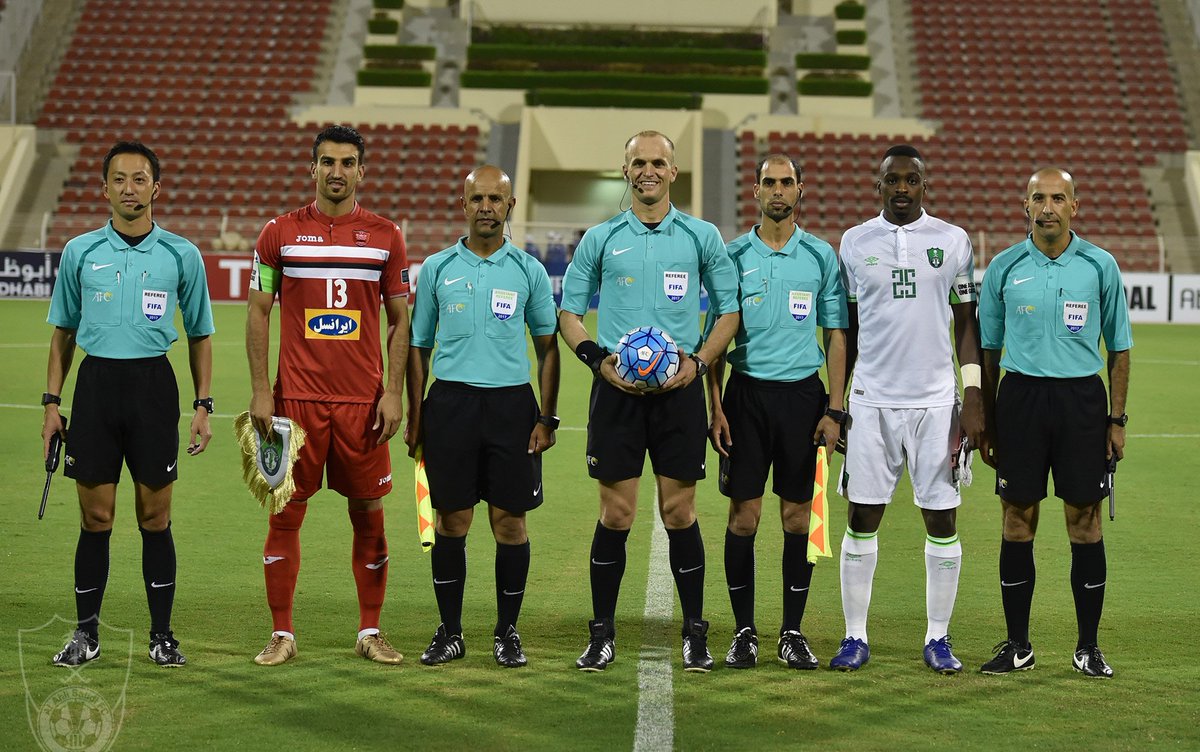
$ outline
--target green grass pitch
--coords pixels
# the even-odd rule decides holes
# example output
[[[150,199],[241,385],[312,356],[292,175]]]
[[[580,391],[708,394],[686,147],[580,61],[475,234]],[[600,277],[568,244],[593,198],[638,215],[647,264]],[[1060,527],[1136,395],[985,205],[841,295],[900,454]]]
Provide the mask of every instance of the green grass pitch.
[[[604,750],[633,748],[638,721],[639,653],[666,648],[671,667],[673,728],[667,736],[678,750],[807,748],[826,750],[1089,749],[1200,749],[1199,673],[1194,655],[1198,605],[1194,534],[1200,523],[1195,491],[1200,414],[1200,338],[1195,327],[1135,326],[1128,454],[1118,473],[1118,519],[1104,522],[1110,574],[1100,642],[1117,674],[1112,681],[1084,680],[1069,668],[1076,633],[1068,580],[1068,545],[1057,500],[1046,503],[1037,547],[1038,583],[1031,622],[1038,669],[1017,676],[985,677],[976,672],[1004,633],[996,573],[1000,526],[992,472],[979,462],[958,519],[966,556],[951,634],[967,672],[943,678],[923,667],[924,613],[923,531],[906,484],[880,530],[881,549],[870,622],[872,662],[858,673],[790,672],[774,659],[774,634],[779,622],[781,534],[769,499],[758,538],[758,624],[763,645],[758,669],[738,672],[719,667],[733,629],[721,562],[726,506],[712,477],[699,485],[698,509],[707,549],[706,615],[717,669],[709,675],[684,674],[679,667],[678,611],[671,622],[643,618],[652,528],[652,486],[645,482],[618,611],[618,661],[601,675],[582,674],[572,664],[584,645],[590,609],[587,558],[599,503],[584,466],[587,372],[568,355],[564,360],[558,444],[545,458],[546,505],[529,516],[533,560],[520,628],[531,665],[519,671],[499,670],[489,655],[494,612],[493,543],[483,518],[468,539],[469,575],[464,618],[468,657],[447,667],[427,669],[416,660],[438,623],[427,559],[417,540],[410,464],[399,440],[393,442],[395,489],[386,501],[391,567],[382,627],[407,658],[400,668],[374,665],[354,656],[357,610],[349,562],[351,532],[342,498],[324,490],[314,498],[303,532],[303,565],[296,600],[299,658],[285,666],[266,670],[250,661],[271,634],[260,561],[267,520],[241,484],[231,420],[249,401],[241,305],[216,306],[214,440],[205,455],[182,458],[173,511],[179,568],[174,627],[190,663],[179,671],[156,668],[146,658],[147,615],[140,571],[140,547],[128,480],[121,485],[103,622],[134,633],[131,664],[120,641],[106,640],[102,659],[75,674],[48,664],[70,627],[62,623],[30,633],[56,616],[73,619],[72,564],[79,520],[74,487],[60,475],[55,479],[45,520],[35,519],[44,477],[39,437],[48,327],[45,301],[4,301],[0,303],[0,454],[4,469],[3,533],[0,537],[0,749],[37,749],[27,713],[54,690],[84,686],[106,697],[121,725],[113,749],[373,749]],[[843,634],[836,558],[818,563],[804,628],[825,667]],[[839,550],[846,502],[832,494],[831,539]],[[184,345],[171,353],[184,396],[191,393]]]

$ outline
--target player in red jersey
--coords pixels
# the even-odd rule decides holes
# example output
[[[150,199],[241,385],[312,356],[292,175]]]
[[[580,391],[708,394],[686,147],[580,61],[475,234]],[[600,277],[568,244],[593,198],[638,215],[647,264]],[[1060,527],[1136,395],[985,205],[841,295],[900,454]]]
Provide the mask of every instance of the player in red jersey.
[[[392,489],[388,442],[401,425],[403,384],[409,341],[407,257],[398,226],[360,207],[355,192],[364,175],[364,139],[355,129],[335,124],[321,131],[314,142],[310,169],[317,189],[314,203],[268,222],[257,241],[249,294],[246,341],[253,393],[249,410],[256,431],[265,436],[273,415],[290,417],[308,433],[293,472],[297,491],[281,513],[270,517],[263,558],[268,604],[272,613],[274,635],[254,660],[261,665],[280,665],[297,654],[291,611],[300,562],[299,532],[309,499],[320,487],[324,469],[330,488],[346,496],[353,530],[352,562],[360,609],[357,654],[379,663],[398,664],[403,658],[379,631],[379,617],[386,587],[388,554],[384,530],[382,498]],[[280,303],[279,373],[272,391],[268,373],[269,325],[276,294]],[[387,316],[387,378],[384,382],[379,319],[381,302]]]

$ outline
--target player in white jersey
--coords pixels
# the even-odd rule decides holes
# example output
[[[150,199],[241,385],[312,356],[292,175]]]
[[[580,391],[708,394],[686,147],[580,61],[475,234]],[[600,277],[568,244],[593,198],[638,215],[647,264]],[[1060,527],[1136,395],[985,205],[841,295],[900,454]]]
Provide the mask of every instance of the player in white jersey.
[[[846,636],[829,667],[845,671],[856,670],[869,660],[866,621],[878,551],[877,531],[904,467],[907,463],[917,506],[921,508],[926,528],[927,616],[924,657],[931,669],[947,675],[961,671],[961,662],[952,654],[948,629],[957,591],[962,551],[956,528],[956,509],[961,501],[953,467],[963,435],[974,448],[983,430],[979,332],[975,311],[972,245],[963,229],[927,214],[921,206],[926,188],[924,163],[917,149],[901,144],[888,149],[881,163],[876,188],[882,200],[882,214],[844,233],[839,254],[848,295],[850,327],[847,333],[847,369],[853,367],[846,452],[839,489],[849,502],[849,522],[842,545],[841,580]],[[954,341],[963,375],[964,401],[961,416],[948,327],[953,313]]]

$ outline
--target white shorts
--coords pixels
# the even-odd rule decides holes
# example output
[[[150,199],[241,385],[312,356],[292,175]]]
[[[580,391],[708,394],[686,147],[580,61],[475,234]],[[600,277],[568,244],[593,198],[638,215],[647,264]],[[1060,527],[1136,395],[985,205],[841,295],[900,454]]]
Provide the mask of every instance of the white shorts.
[[[940,407],[891,409],[858,405],[850,402],[851,427],[847,435],[847,447],[843,471],[839,479],[838,491],[851,502],[872,505],[890,503],[906,462],[912,482],[915,504],[922,509],[939,510],[957,508],[961,503],[961,497],[952,477],[951,460],[957,447],[960,428],[957,405]]]

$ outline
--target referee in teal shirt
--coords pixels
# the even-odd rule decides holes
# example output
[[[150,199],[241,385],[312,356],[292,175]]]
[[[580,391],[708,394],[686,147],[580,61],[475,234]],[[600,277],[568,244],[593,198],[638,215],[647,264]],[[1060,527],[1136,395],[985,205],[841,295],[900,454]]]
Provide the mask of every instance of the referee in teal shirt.
[[[516,627],[530,566],[530,545],[526,530],[526,513],[542,504],[541,453],[554,445],[559,378],[556,314],[548,274],[538,259],[509,244],[502,231],[515,202],[510,177],[494,166],[482,166],[466,176],[462,201],[469,233],[455,245],[425,259],[418,279],[408,369],[409,423],[404,435],[412,456],[422,443],[431,501],[437,512],[431,563],[434,591],[442,621],[420,661],[427,665],[441,665],[465,655],[461,620],[466,571],[466,541],[476,503],[485,499],[496,544],[495,564],[497,611],[492,653],[498,665],[513,669],[527,664]],[[540,409],[531,386],[525,334],[527,328],[534,344],[541,397]],[[425,394],[433,345],[434,382]]]
[[[814,483],[817,444],[836,445],[844,419],[844,391],[846,356],[847,297],[832,246],[800,228],[793,219],[802,194],[799,168],[789,156],[775,153],[758,164],[754,191],[761,208],[761,223],[728,245],[740,282],[741,323],[728,359],[732,372],[722,397],[725,355],[717,357],[707,375],[713,414],[709,436],[721,459],[719,488],[731,500],[724,552],[726,581],[737,627],[724,663],[734,669],[756,666],[759,642],[754,618],[755,568],[754,542],[760,519],[766,480],[773,466],[773,490],[779,497],[783,536],[783,616],[777,648],[778,658],[792,669],[811,670],[819,665],[801,629],[813,568],[807,560],[807,539]],[[826,358],[817,341],[817,326],[826,332],[831,387],[828,396],[818,373]]]
[[[1106,584],[1106,559],[1101,528],[1101,501],[1108,491],[1106,464],[1124,456],[1126,416],[1125,411],[1132,341],[1126,301],[1118,264],[1109,253],[1077,236],[1069,227],[1078,207],[1073,177],[1063,169],[1046,168],[1030,177],[1024,206],[1032,227],[1028,239],[1000,253],[986,269],[979,305],[988,429],[979,449],[984,460],[998,471],[996,487],[1004,512],[999,571],[1008,637],[995,647],[995,657],[981,667],[984,674],[1002,674],[1034,668],[1035,660],[1029,637],[1029,621],[1035,578],[1033,543],[1042,499],[1046,498],[1048,474],[1053,474],[1055,495],[1064,501],[1071,552],[1071,583],[1079,629],[1072,667],[1087,677],[1110,678],[1113,673],[1096,643]],[[1099,345],[1102,337],[1107,351],[1108,393],[1098,373],[1105,364]]]
[[[198,249],[185,239],[164,230],[152,220],[152,205],[159,192],[160,166],[155,152],[138,142],[118,142],[103,161],[103,192],[113,210],[108,225],[70,240],[63,251],[47,321],[55,326],[50,345],[43,431],[44,453],[55,432],[66,438],[65,475],[76,480],[81,512],[81,529],[75,557],[74,576],[78,625],[71,640],[52,660],[56,666],[77,666],[100,656],[98,625],[109,566],[109,546],[122,463],[127,465],[135,485],[136,515],[143,542],[143,573],[151,619],[149,658],[162,667],[186,664],[170,626],[175,589],[176,555],[170,527],[173,482],[177,479],[180,407],[177,383],[166,353],[178,337],[174,322],[176,308],[180,309],[188,338],[190,367],[195,393],[187,453],[194,456],[204,451],[211,437],[211,335],[214,329],[204,266]],[[77,375],[69,436],[59,410],[62,391],[77,345],[87,353]]]
[[[594,373],[589,412],[587,461],[590,476],[599,481],[601,509],[591,548],[591,582],[594,619],[589,622],[589,646],[575,664],[584,671],[602,671],[615,657],[614,613],[626,559],[625,544],[636,512],[638,484],[647,451],[656,476],[660,511],[669,539],[670,561],[683,615],[683,664],[686,671],[708,672],[713,664],[706,645],[708,623],[702,620],[704,569],[704,550],[695,511],[695,483],[704,477],[706,418],[702,377],[710,361],[725,350],[738,325],[737,276],[716,227],[673,208],[668,192],[678,173],[672,141],[657,131],[642,131],[626,141],[623,173],[633,195],[631,209],[586,231],[564,276],[560,326],[565,342]],[[673,338],[681,351],[680,369],[657,394],[644,394],[616,376],[614,349],[625,332],[647,325],[658,327]],[[718,317],[711,334],[702,343],[699,321],[700,284],[708,291],[710,316]],[[599,289],[598,343],[587,333],[582,320]]]

